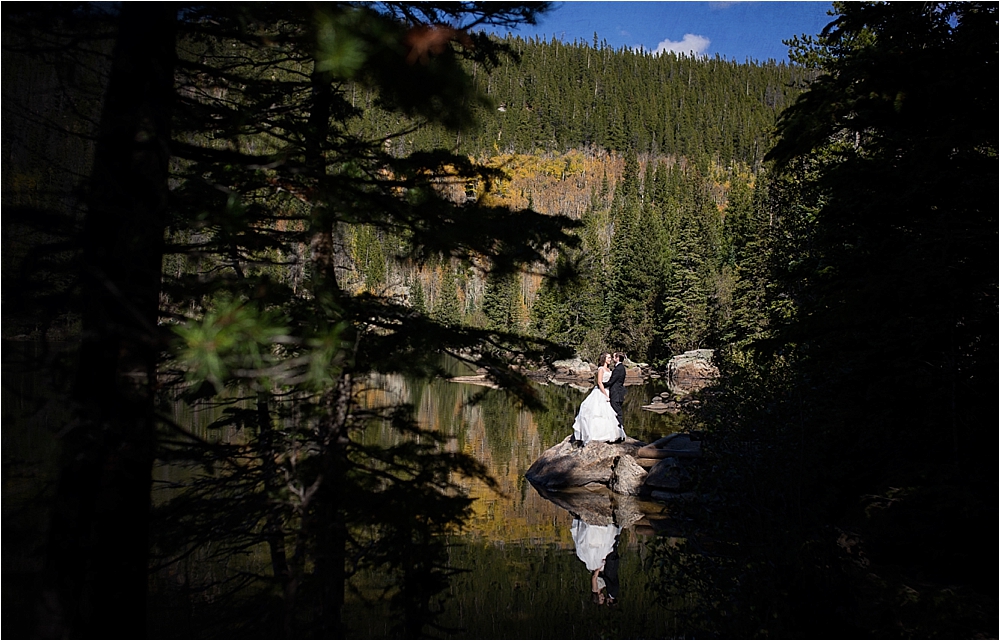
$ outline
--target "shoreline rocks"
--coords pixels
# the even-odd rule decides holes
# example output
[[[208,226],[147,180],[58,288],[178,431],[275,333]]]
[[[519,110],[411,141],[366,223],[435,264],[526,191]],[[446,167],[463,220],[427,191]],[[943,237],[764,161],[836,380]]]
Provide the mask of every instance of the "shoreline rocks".
[[[554,361],[550,366],[524,372],[528,377],[536,381],[558,385],[570,385],[576,387],[585,387],[588,391],[594,384],[597,369],[596,365],[577,356],[572,359]],[[659,377],[647,364],[635,363],[626,359],[626,374],[625,385],[630,386],[644,383],[646,378]]]
[[[642,385],[650,380],[665,379],[667,389],[653,397],[641,409],[661,414],[666,413],[676,414],[701,402],[691,395],[711,384],[719,377],[719,370],[712,362],[714,351],[710,349],[697,349],[674,356],[668,363],[664,374],[658,373],[644,363],[635,363],[626,359],[626,386]],[[538,369],[525,369],[524,374],[530,379],[542,385],[566,386],[585,393],[593,388],[597,366],[576,355],[574,358],[555,361],[549,366]],[[478,370],[475,375],[459,376],[448,379],[453,382],[496,388],[496,384],[489,380],[484,371]]]
[[[709,381],[718,378],[720,372],[713,362],[714,350],[710,349],[697,349],[685,352],[671,358],[667,365],[666,372],[667,376],[674,380],[690,380],[695,381],[700,380]]]

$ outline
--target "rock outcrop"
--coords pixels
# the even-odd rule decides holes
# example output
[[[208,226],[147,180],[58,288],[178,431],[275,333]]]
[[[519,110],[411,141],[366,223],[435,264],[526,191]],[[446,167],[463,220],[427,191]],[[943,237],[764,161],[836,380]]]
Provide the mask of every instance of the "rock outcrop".
[[[699,458],[702,452],[700,439],[689,433],[673,433],[638,449],[636,453],[637,458],[658,460],[671,457],[680,458]]]
[[[626,455],[618,458],[613,465],[611,478],[608,484],[609,489],[618,494],[633,496],[640,495],[647,476],[647,471],[631,456]]]
[[[668,389],[655,396],[641,409],[658,413],[677,413],[688,407],[698,405],[700,402],[692,393],[700,390],[711,384],[719,375],[718,369],[712,362],[714,351],[709,349],[690,350],[674,357],[667,363],[666,376]]]
[[[597,367],[577,356],[571,359],[559,360],[552,363],[556,375],[565,377],[584,378],[591,378]]]
[[[669,435],[649,445],[628,437],[624,442],[613,444],[594,442],[583,445],[573,441],[571,435],[547,450],[530,466],[524,476],[540,491],[559,493],[570,488],[608,489],[617,495],[646,497],[653,496],[659,500],[675,498],[693,487],[692,465],[701,457],[701,442],[694,434],[678,433]]]
[[[667,377],[677,380],[686,379],[713,380],[719,376],[718,368],[712,362],[714,351],[710,349],[699,349],[685,352],[671,358],[667,365]]]
[[[628,437],[623,443],[611,444],[599,442],[592,442],[584,446],[578,442],[573,442],[571,434],[561,442],[545,451],[527,470],[525,477],[537,487],[553,490],[568,487],[581,487],[590,484],[609,485],[617,460],[624,456],[634,457],[635,452],[646,443]]]

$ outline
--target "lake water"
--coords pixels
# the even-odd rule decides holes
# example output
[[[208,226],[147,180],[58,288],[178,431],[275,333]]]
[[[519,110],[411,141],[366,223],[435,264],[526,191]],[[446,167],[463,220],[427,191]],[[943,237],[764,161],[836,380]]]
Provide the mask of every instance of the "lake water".
[[[596,607],[591,601],[591,574],[577,556],[571,531],[574,515],[543,497],[524,479],[524,472],[542,452],[570,434],[576,409],[587,393],[567,386],[546,386],[539,389],[547,410],[534,412],[519,408],[505,395],[496,391],[475,407],[466,405],[469,398],[483,388],[440,381],[427,384],[419,395],[418,420],[423,425],[461,436],[461,448],[484,462],[499,485],[499,493],[475,482],[468,489],[475,498],[473,517],[451,559],[456,566],[473,569],[453,580],[441,623],[461,630],[458,638],[668,638],[675,635],[669,612],[655,601],[655,595],[646,587],[652,537],[641,525],[623,529],[619,543],[621,595],[615,609]],[[681,428],[678,418],[644,411],[640,407],[667,386],[663,380],[626,388],[625,423],[629,435],[648,442]],[[387,637],[386,620],[348,609],[348,621],[361,637]],[[405,397],[415,397],[400,379],[385,384]],[[662,507],[648,504],[645,509],[656,512]]]
[[[547,409],[533,412],[523,408],[502,392],[492,391],[476,406],[468,401],[484,388],[445,381],[417,382],[395,376],[379,376],[369,381],[373,400],[412,402],[420,425],[450,435],[447,447],[470,454],[486,465],[498,485],[498,492],[477,481],[464,484],[474,500],[472,517],[464,532],[452,538],[451,565],[470,570],[454,577],[442,603],[438,636],[463,638],[669,638],[678,635],[671,615],[649,586],[655,536],[644,519],[621,530],[617,550],[620,557],[620,596],[615,608],[600,607],[591,603],[591,574],[577,555],[572,534],[574,514],[541,496],[523,477],[529,465],[545,450],[569,435],[577,407],[586,393],[568,386],[538,386]],[[3,464],[4,580],[28,580],[39,567],[39,556],[30,544],[44,527],[43,488],[54,473],[52,433],[64,418],[37,370],[15,365],[15,361],[47,358],[30,344],[5,343],[3,386]],[[668,386],[661,380],[627,388],[625,422],[628,435],[648,442],[681,428],[679,418],[642,411],[641,406]],[[343,617],[353,637],[388,638],[393,621],[387,612],[363,603],[349,594]],[[179,565],[152,582],[150,636],[171,636],[176,612],[156,609],[157,580],[183,581],[186,568]],[[197,412],[177,402],[172,418],[208,438],[207,425],[216,418],[211,411]],[[154,475],[159,479],[181,480],[187,472],[161,464]],[[666,510],[656,504],[643,504],[641,510],[652,514]],[[379,577],[361,575],[356,581],[377,584]],[[13,603],[4,589],[4,612]],[[391,434],[366,434],[365,438],[391,438]],[[210,437],[227,439],[224,432]]]

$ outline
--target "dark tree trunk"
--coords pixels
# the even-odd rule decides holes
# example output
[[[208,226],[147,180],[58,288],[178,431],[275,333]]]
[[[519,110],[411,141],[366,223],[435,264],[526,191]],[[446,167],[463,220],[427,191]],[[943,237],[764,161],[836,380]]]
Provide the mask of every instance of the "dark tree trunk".
[[[270,394],[266,392],[257,392],[257,415],[259,434],[259,443],[264,486],[269,495],[279,493],[281,483],[275,460],[278,453],[275,444],[275,433],[270,412]],[[283,585],[290,579],[285,543],[284,522],[278,505],[272,504],[268,508],[268,513],[265,524],[265,532],[269,548],[274,576],[280,579]]]
[[[324,398],[325,416],[321,419],[320,436],[322,451],[322,473],[325,479],[317,492],[315,570],[319,591],[317,618],[319,635],[323,638],[343,638],[342,611],[345,597],[347,529],[345,519],[343,492],[347,482],[346,473],[348,466],[346,446],[348,439],[347,431],[352,383],[352,376],[346,371],[341,374],[336,388],[329,391]]]
[[[318,634],[323,638],[343,638],[342,613],[345,596],[345,570],[347,533],[342,492],[346,483],[347,457],[347,424],[351,391],[351,375],[346,368],[341,374],[336,388],[327,391],[322,402],[324,414],[318,424],[321,453],[321,478],[317,491],[312,535],[314,543],[314,570],[318,592],[316,619]],[[315,69],[311,77],[311,105],[305,149],[305,162],[321,192],[326,173],[326,165],[323,151],[328,143],[333,106],[332,77],[327,73]],[[314,271],[314,294],[318,300],[329,301],[338,299],[340,293],[335,273],[335,228],[326,212],[318,211],[315,217],[318,223],[313,231],[311,259]],[[319,208],[327,208],[327,204],[322,199]]]
[[[162,257],[167,208],[167,180],[175,50],[176,7],[165,3],[123,3],[119,19],[119,32],[101,120],[87,206],[82,277],[85,306],[79,371],[74,390],[76,420],[64,430],[62,460],[47,549],[46,585],[39,632],[44,637],[140,638],[146,636],[145,620],[148,571],[148,527],[153,450],[156,367],[161,347],[157,327]]]

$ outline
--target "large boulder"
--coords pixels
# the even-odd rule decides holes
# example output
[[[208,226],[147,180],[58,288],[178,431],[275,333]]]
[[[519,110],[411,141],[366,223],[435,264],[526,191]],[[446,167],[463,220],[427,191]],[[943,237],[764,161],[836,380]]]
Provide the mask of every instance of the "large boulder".
[[[643,363],[635,363],[626,357],[623,363],[625,367],[625,376],[624,385],[629,386],[643,384],[647,378],[643,368],[648,368],[648,365]]]
[[[580,487],[593,483],[607,486],[610,482],[618,459],[626,455],[634,460],[635,452],[646,443],[627,437],[623,443],[611,444],[594,441],[584,445],[572,441],[571,434],[561,442],[545,451],[527,470],[525,477],[537,487],[553,490],[569,487]]]
[[[667,374],[672,379],[693,379],[712,380],[719,376],[718,368],[712,362],[714,351],[710,349],[699,349],[682,353],[671,358],[667,365]]]
[[[585,378],[590,377],[597,367],[579,357],[573,357],[575,358],[555,361],[551,364],[555,371],[556,375]]]
[[[646,470],[631,456],[626,455],[618,457],[612,469],[612,475],[608,485],[611,490],[619,494],[630,496],[636,496],[640,494],[647,475]]]
[[[605,525],[622,501],[632,501],[642,497],[664,502],[692,499],[696,464],[702,453],[701,433],[675,433],[659,439],[648,445],[633,438],[614,444],[593,441],[585,446],[573,441],[571,436],[542,453],[524,475],[542,495],[592,524]],[[629,518],[620,514],[612,519],[620,525]]]
[[[701,442],[693,439],[691,435],[686,433],[675,433],[640,448],[635,455],[640,459],[662,459],[670,457],[677,458],[698,458],[702,455]]]
[[[674,492],[682,492],[691,488],[693,481],[690,468],[682,463],[678,458],[668,457],[661,460],[651,468],[644,483],[652,489],[667,490]]]

